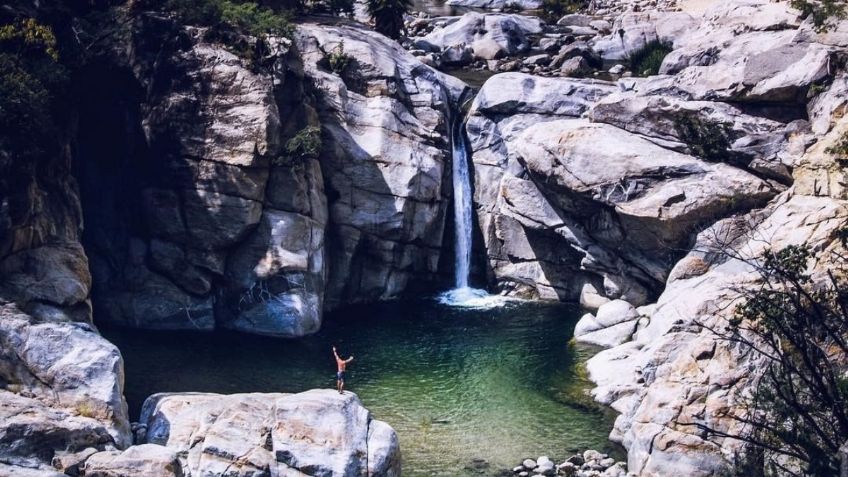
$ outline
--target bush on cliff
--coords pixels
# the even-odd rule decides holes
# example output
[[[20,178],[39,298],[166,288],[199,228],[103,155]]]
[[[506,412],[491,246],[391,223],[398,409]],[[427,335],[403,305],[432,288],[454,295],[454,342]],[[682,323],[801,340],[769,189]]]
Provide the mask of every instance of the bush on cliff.
[[[745,260],[762,278],[756,289],[742,291],[744,300],[724,326],[710,329],[759,362],[762,373],[755,377],[753,393],[740,396],[742,409],[728,417],[742,424],[741,431],[729,432],[700,424],[696,424],[714,437],[739,439],[747,444],[747,466],[758,475],[805,475],[824,476],[839,475],[839,449],[848,439],[848,258],[837,251],[830,251],[816,256],[808,246],[790,246],[776,252],[767,251],[760,261]],[[825,273],[811,274],[809,263],[826,259],[831,265]],[[842,232],[842,247],[848,239],[848,233]]]
[[[790,4],[792,7],[801,11],[803,16],[811,19],[817,31],[826,31],[833,27],[836,21],[845,18],[846,14],[846,0],[791,0]]]
[[[59,61],[57,41],[51,29],[31,18],[0,26],[0,148],[8,154],[10,159],[20,165],[42,153],[44,145],[52,143],[51,137],[55,136],[54,104],[67,84],[67,71]],[[5,172],[8,164],[0,164]]]
[[[674,49],[670,43],[658,40],[654,40],[647,43],[641,48],[633,52],[629,55],[630,69],[637,75],[645,77],[658,74],[664,58]]]
[[[177,14],[182,22],[187,24],[207,26],[214,28],[231,28],[243,33],[258,37],[262,37],[269,34],[287,36],[291,35],[291,27],[288,13],[283,11],[276,11],[253,2],[240,2],[229,0],[166,0],[162,7]]]
[[[285,149],[288,157],[295,159],[313,159],[318,157],[323,146],[321,136],[321,128],[314,126],[306,126],[285,143]]]
[[[366,8],[368,13],[374,23],[374,29],[378,32],[392,39],[399,39],[405,28],[404,23],[404,17],[409,11],[412,5],[411,0],[366,0]]]

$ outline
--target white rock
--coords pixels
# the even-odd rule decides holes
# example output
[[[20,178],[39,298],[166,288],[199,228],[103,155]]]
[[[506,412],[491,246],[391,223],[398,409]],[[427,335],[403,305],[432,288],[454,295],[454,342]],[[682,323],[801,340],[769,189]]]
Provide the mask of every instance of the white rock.
[[[396,477],[400,475],[400,451],[396,433],[384,422],[373,420],[354,393],[347,392],[343,396],[332,390],[313,390],[297,394],[244,394],[224,395],[197,393],[158,394],[150,397],[144,404],[140,420],[148,426],[147,441],[186,453],[187,468],[194,475],[219,475],[228,470],[251,474],[267,472],[275,473],[306,469],[341,477],[359,475],[381,475]],[[326,447],[325,442],[333,442],[333,447]]]

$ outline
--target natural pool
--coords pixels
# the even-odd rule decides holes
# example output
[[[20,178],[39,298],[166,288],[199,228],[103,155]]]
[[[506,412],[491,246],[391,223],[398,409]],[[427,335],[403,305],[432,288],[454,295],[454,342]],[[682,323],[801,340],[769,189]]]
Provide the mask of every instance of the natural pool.
[[[584,393],[590,384],[581,376],[580,365],[592,352],[569,343],[579,310],[567,305],[510,301],[488,310],[451,307],[424,299],[355,307],[329,315],[320,334],[297,340],[284,340],[221,332],[211,334],[105,329],[104,334],[121,348],[126,364],[126,393],[132,417],[137,417],[143,399],[155,392],[169,391],[246,392],[297,392],[316,387],[333,388],[335,367],[330,348],[335,343],[343,355],[353,354],[356,358],[349,369],[349,389],[357,393],[376,418],[389,422],[399,433],[404,463],[404,476],[493,475],[520,462],[523,458],[547,455],[561,460],[575,451],[591,448],[619,455],[606,438],[612,426],[612,415],[594,406]],[[473,464],[474,459],[484,459],[487,464]]]

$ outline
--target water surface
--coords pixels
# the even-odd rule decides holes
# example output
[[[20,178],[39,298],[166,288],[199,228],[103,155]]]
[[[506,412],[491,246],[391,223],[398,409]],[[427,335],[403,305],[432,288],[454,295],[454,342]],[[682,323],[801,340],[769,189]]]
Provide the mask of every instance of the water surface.
[[[329,315],[320,334],[297,340],[284,340],[221,332],[208,334],[107,329],[102,331],[123,351],[126,367],[126,393],[132,417],[136,418],[144,398],[153,393],[165,391],[248,392],[297,392],[318,387],[333,388],[335,367],[330,348],[335,343],[343,357],[353,353],[355,360],[349,367],[349,389],[357,393],[375,417],[391,424],[399,433],[404,461],[404,476],[494,475],[527,457],[544,455],[563,459],[575,451],[589,448],[617,452],[607,440],[613,417],[593,404],[584,394],[589,385],[579,370],[592,351],[569,344],[579,310],[565,305],[508,301],[494,310],[455,308],[424,299],[416,301],[399,301],[348,309]]]

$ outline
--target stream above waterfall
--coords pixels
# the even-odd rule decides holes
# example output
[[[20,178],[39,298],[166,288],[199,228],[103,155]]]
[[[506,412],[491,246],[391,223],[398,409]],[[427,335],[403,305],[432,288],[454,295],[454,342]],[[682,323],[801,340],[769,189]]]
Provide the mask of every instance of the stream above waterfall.
[[[619,452],[606,438],[612,426],[612,414],[595,406],[585,393],[591,386],[580,369],[593,350],[568,343],[580,312],[576,307],[552,303],[504,302],[500,307],[483,310],[443,306],[431,298],[412,301],[400,301],[350,308],[329,315],[320,333],[296,340],[283,340],[224,332],[206,333],[142,331],[107,328],[102,332],[123,351],[126,370],[126,394],[132,418],[136,420],[143,400],[152,393],[188,391],[228,393],[247,392],[298,392],[313,388],[333,388],[335,367],[330,348],[334,343],[342,354],[356,356],[349,370],[349,389],[357,394],[374,416],[395,427],[401,442],[405,476],[495,475],[527,458],[545,455],[562,460],[576,451],[592,448],[607,452]]]

